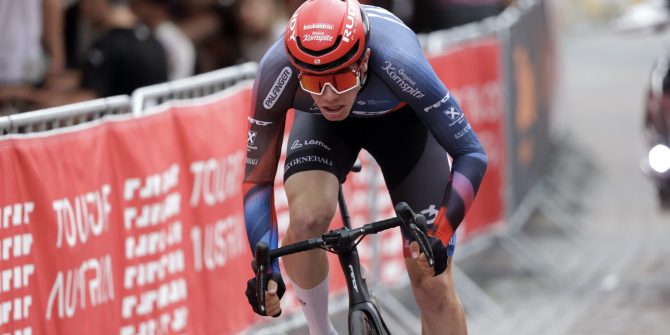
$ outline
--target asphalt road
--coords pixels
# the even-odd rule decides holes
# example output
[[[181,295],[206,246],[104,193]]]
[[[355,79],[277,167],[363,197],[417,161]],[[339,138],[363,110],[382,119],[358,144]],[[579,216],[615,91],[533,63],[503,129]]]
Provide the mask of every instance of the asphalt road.
[[[638,166],[643,153],[641,125],[643,98],[652,64],[656,57],[670,50],[670,34],[622,36],[611,32],[603,21],[590,20],[584,15],[575,20],[575,8],[566,8],[568,1],[556,0],[558,55],[557,99],[552,124],[554,134],[561,144],[555,171],[558,190],[547,198],[561,210],[555,213],[538,212],[519,234],[510,239],[502,239],[486,249],[464,259],[456,258],[458,267],[465,276],[459,276],[460,296],[465,304],[470,334],[540,334],[567,335],[670,334],[670,214],[662,212],[657,204],[653,186],[640,172]],[[407,309],[416,313],[416,307],[407,287],[400,287],[392,291]],[[285,322],[265,329],[265,333],[308,334],[303,326],[288,331]],[[333,317],[340,334],[346,334],[346,319],[341,312]],[[467,289],[468,279],[483,292]],[[413,333],[400,330],[394,333]]]

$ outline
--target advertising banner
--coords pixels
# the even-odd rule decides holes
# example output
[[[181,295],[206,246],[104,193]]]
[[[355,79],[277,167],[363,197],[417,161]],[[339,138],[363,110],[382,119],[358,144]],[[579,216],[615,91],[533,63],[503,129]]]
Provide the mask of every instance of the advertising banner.
[[[73,131],[0,140],[0,169],[3,173],[0,189],[0,334],[226,334],[238,332],[253,322],[255,317],[244,297],[245,282],[250,276],[250,254],[243,223],[241,184],[244,169],[246,117],[250,96],[248,85],[202,105],[174,106],[166,111],[136,119],[124,118]]]

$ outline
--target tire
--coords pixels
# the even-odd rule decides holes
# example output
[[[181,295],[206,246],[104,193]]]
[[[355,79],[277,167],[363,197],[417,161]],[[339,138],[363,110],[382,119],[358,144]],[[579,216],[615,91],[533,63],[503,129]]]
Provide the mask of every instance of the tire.
[[[352,313],[350,318],[349,331],[350,329],[349,335],[379,335],[378,331],[375,329],[374,325],[370,320],[367,314],[364,311],[358,310]]]

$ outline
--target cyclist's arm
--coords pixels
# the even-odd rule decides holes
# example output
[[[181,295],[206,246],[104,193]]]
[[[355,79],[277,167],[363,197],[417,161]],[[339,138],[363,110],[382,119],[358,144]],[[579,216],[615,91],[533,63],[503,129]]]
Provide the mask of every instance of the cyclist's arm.
[[[257,243],[261,241],[267,242],[271,249],[277,248],[278,244],[277,218],[274,208],[273,186],[281,151],[284,130],[286,111],[291,107],[293,95],[297,86],[294,70],[287,66],[288,62],[286,56],[282,55],[283,45],[278,49],[276,43],[260,62],[253,88],[251,110],[248,117],[249,123],[247,142],[247,151],[245,175],[243,187],[244,199],[245,224],[248,240],[253,252]],[[276,260],[273,264],[274,271],[280,271]]]
[[[484,176],[488,160],[483,148],[457,102],[437,76],[431,66],[425,58],[414,33],[398,24],[392,24],[384,29],[391,37],[386,40],[378,40],[372,54],[373,62],[371,67],[387,84],[401,100],[407,102],[423,121],[436,139],[453,159],[451,171],[442,171],[450,174],[449,181],[438,215],[434,222],[434,227],[430,234],[439,237],[446,245],[465,216],[472,203]]]

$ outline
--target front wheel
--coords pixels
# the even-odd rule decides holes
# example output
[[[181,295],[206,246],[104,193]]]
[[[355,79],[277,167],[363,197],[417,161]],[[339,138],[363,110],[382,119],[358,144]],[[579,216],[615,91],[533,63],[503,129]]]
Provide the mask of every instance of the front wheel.
[[[358,310],[353,312],[350,317],[350,321],[349,325],[350,335],[376,335],[380,334],[366,313],[363,311]]]

